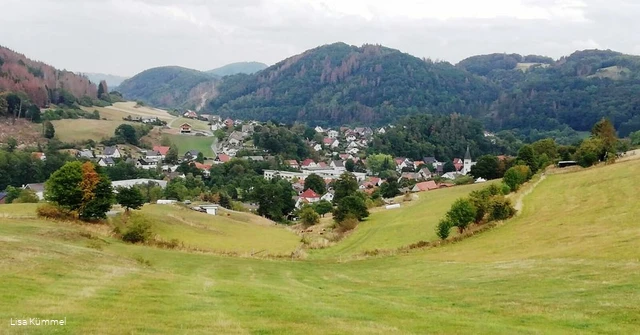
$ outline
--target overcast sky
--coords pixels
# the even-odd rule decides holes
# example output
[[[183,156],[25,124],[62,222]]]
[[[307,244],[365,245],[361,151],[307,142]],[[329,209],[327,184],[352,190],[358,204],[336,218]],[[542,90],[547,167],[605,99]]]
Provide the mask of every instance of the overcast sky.
[[[130,76],[150,67],[176,65],[204,70],[239,61],[260,61],[270,65],[280,60],[316,46],[341,41],[355,45],[374,43],[398,49],[416,56],[456,62],[471,55],[496,52],[536,53],[558,58],[579,49],[593,48],[610,49],[640,55],[640,1],[636,0],[180,0],[0,0],[4,14],[0,16],[0,44],[57,67],[75,71],[105,73]]]

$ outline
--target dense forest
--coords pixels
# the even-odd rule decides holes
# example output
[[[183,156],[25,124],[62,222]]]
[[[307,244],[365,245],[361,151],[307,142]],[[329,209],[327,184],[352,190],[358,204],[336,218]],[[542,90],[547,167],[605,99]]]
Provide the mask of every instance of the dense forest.
[[[64,70],[58,70],[47,64],[29,59],[24,55],[13,51],[7,48],[0,46],[0,92],[17,92],[24,93],[32,103],[42,108],[52,102],[56,103],[58,101],[66,95],[74,98],[72,99],[97,99],[98,87],[87,78]]]
[[[402,116],[427,111],[434,113],[447,114],[456,112],[469,115],[481,116],[498,97],[498,87],[484,79],[446,63],[426,61],[395,50],[375,45],[358,47],[338,43],[320,47],[282,61],[254,75],[240,75],[226,78],[218,87],[219,94],[209,105],[210,110],[236,118],[265,120],[270,119],[282,122],[302,121],[320,125],[337,125],[350,123],[379,124],[391,122]]]
[[[208,98],[212,95],[215,90],[215,83],[219,77],[196,70],[175,66],[168,66],[154,68],[144,71],[131,78],[124,81],[117,87],[126,99],[143,101],[144,103],[158,107],[169,108],[190,108],[195,109],[204,95]]]

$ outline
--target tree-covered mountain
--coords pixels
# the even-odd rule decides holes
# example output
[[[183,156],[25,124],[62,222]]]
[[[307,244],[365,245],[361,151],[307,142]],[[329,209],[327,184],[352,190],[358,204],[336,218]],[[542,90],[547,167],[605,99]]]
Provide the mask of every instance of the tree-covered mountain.
[[[208,99],[215,94],[215,85],[218,80],[217,77],[200,71],[176,66],[168,66],[149,69],[142,72],[131,78],[126,80],[119,85],[118,89],[126,99],[135,100],[139,100],[154,106],[168,108],[196,108],[201,105]]]
[[[108,74],[98,73],[80,73],[85,76],[92,82],[97,84],[104,80],[110,88],[114,88],[118,86],[125,80],[129,78],[129,77],[120,76]]]
[[[212,70],[206,71],[207,73],[219,76],[221,77],[238,74],[252,74],[260,71],[269,67],[266,64],[258,62],[237,62],[220,67]]]
[[[209,109],[217,113],[237,118],[271,120],[284,122],[301,121],[323,125],[336,125],[348,123],[379,124],[393,121],[402,116],[427,112],[445,114],[456,113],[481,116],[499,96],[498,87],[484,78],[479,77],[445,62],[433,62],[417,58],[399,51],[376,45],[352,46],[342,43],[336,43],[319,47],[289,58],[253,75],[238,75],[225,78],[218,87],[219,95],[209,103]]]
[[[31,60],[24,55],[4,47],[0,46],[0,92],[13,92],[17,93],[22,92],[26,94],[31,102],[36,105],[42,107],[52,102],[58,103],[61,96],[69,94],[78,99],[85,97],[92,99],[97,99],[97,88],[96,84],[90,82],[87,78],[65,70],[59,70],[42,62]]]
[[[640,128],[640,57],[627,55],[607,50],[586,50],[579,51],[552,63],[545,62],[539,65],[519,63],[511,69],[505,69],[502,63],[473,58],[462,61],[457,66],[483,74],[490,80],[502,87],[500,98],[493,104],[484,121],[490,129],[517,129],[524,133],[539,132],[555,132],[562,130],[588,131],[598,121],[603,117],[610,118],[622,137]]]

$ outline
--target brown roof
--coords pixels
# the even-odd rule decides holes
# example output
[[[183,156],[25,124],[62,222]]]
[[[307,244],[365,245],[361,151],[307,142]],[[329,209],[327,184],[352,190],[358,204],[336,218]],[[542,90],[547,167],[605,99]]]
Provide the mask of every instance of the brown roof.
[[[424,182],[418,183],[414,186],[417,187],[419,191],[427,191],[437,189],[439,188],[437,184],[433,181],[428,181]]]

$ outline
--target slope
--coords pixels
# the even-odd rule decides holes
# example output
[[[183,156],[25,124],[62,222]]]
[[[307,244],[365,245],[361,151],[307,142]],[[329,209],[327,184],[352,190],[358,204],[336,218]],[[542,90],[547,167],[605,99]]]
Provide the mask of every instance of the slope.
[[[417,200],[401,203],[401,210],[387,210],[383,208],[375,209],[367,220],[361,223],[349,236],[332,247],[313,251],[312,256],[321,258],[328,257],[346,257],[377,249],[394,249],[420,241],[430,241],[437,240],[435,229],[438,223],[449,209],[451,204],[457,199],[465,196],[472,191],[487,186],[487,183],[470,185],[419,193]]]
[[[77,75],[72,72],[64,70],[59,70],[42,62],[31,60],[24,55],[16,52],[5,47],[0,46],[0,91],[23,92],[27,94],[32,103],[42,107],[51,102],[56,103],[67,93],[71,94],[76,98],[81,98],[86,96],[93,99],[97,98],[97,87],[85,77]]]
[[[525,201],[525,211],[520,217],[486,233],[455,244],[405,255],[347,262],[244,259],[174,251],[127,245],[101,235],[96,227],[36,220],[0,219],[0,282],[0,318],[9,319],[25,315],[44,318],[68,318],[64,332],[109,334],[138,333],[246,334],[251,333],[303,334],[347,333],[352,334],[403,334],[448,333],[499,334],[632,334],[640,332],[640,263],[639,214],[637,187],[640,169],[639,160],[570,174],[550,175]],[[32,327],[18,330],[36,334],[51,333],[51,328]]]
[[[450,113],[477,114],[498,97],[497,89],[485,80],[455,67],[448,63],[423,60],[395,50],[376,45],[350,46],[343,43],[336,43],[319,47],[289,58],[253,75],[238,75],[225,78],[218,88],[220,94],[210,102],[209,109],[216,113],[242,119],[274,120],[283,122],[304,121],[319,124],[339,125],[349,123],[381,124],[392,121],[401,116],[428,110],[434,113]]]
[[[100,83],[100,81],[105,80],[107,83],[109,88],[113,90],[115,88],[119,85],[125,80],[129,78],[129,77],[100,73],[81,73],[85,76],[93,83]]]
[[[252,74],[260,71],[268,67],[266,64],[258,62],[236,62],[238,63],[233,63],[211,70],[205,72],[207,73],[222,77],[230,75],[241,74]]]
[[[216,77],[196,70],[175,66],[167,66],[165,67],[159,67],[146,70],[122,82],[118,88],[125,98],[131,100],[140,100],[155,107],[170,108],[194,108],[200,102],[202,95],[207,93],[211,94],[213,90]]]

